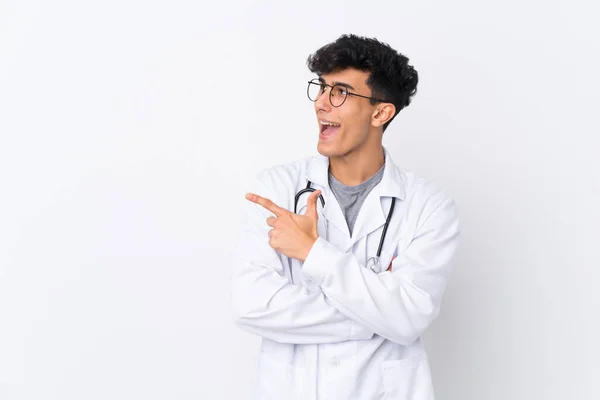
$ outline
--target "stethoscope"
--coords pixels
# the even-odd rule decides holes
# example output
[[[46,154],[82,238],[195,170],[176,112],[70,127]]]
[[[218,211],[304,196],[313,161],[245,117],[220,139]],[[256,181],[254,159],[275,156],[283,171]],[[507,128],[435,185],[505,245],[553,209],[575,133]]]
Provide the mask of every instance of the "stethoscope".
[[[368,259],[366,267],[370,269],[371,271],[376,272],[375,266],[379,264],[379,261],[383,245],[387,231],[393,212],[396,198],[392,196],[392,201],[388,215],[387,214],[385,225],[384,225],[377,252],[376,256],[372,257]],[[317,191],[315,190],[317,189],[311,188],[311,181],[308,180],[307,187],[299,191],[295,196],[294,213],[297,213],[297,207],[299,198],[305,193]],[[319,199],[323,207],[325,206],[325,202],[323,196],[319,193]]]

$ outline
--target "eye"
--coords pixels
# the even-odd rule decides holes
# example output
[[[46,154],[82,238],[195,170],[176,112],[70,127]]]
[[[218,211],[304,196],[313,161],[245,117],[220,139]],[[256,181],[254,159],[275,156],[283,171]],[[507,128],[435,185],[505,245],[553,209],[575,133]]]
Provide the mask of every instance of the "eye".
[[[341,86],[335,86],[334,91],[334,95],[337,96],[342,96],[342,97],[347,95],[347,90],[345,87]]]

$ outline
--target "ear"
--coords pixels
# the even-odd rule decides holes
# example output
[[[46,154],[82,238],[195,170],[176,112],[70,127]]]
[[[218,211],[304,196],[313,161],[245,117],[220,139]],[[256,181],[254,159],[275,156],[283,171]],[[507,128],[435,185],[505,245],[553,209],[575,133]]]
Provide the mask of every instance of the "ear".
[[[383,127],[384,124],[394,117],[396,111],[395,106],[391,103],[382,103],[377,106],[374,112],[372,118],[372,125],[376,127]]]

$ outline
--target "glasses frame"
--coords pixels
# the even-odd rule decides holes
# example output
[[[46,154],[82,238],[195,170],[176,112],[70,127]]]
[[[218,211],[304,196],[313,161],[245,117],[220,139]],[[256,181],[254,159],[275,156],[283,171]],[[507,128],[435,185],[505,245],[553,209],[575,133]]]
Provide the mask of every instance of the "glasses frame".
[[[309,81],[308,80],[307,92],[307,96],[312,102],[316,102],[324,93],[326,89],[323,89],[323,87],[327,88],[328,87],[330,88],[329,93],[329,101],[332,106],[336,108],[341,107],[345,102],[348,96],[353,96],[367,99],[385,103],[389,103],[389,101],[377,98],[361,95],[356,93],[350,92],[346,85],[340,84],[330,85],[321,80],[315,78]],[[340,87],[345,89],[346,95],[341,103],[337,106],[333,104],[332,99],[332,95],[334,87]],[[318,85],[320,88],[320,93],[315,100],[312,100],[309,93],[312,84]]]

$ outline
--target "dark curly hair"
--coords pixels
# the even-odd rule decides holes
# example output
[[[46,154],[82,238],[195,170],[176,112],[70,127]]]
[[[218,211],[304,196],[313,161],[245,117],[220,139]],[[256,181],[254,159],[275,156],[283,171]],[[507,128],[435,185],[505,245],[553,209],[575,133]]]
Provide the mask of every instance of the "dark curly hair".
[[[411,103],[411,97],[415,95],[417,90],[418,72],[408,63],[409,59],[386,44],[372,38],[361,37],[353,34],[341,35],[337,40],[322,47],[308,57],[307,64],[310,71],[319,75],[337,72],[348,68],[352,68],[371,73],[366,83],[372,92],[371,97],[384,99],[395,105],[396,113],[383,127],[384,131],[399,112]],[[372,105],[377,104],[376,100],[369,100]]]

